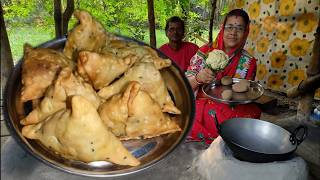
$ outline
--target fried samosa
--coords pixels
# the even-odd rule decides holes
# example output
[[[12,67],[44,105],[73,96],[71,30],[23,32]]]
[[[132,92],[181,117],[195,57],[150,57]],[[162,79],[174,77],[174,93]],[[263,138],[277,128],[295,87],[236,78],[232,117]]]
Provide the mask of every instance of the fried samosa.
[[[100,106],[98,110],[101,118],[116,136],[123,140],[134,139],[146,138],[150,138],[158,136],[163,134],[172,133],[178,131],[182,131],[178,125],[175,121],[171,120],[168,114],[162,112],[161,108],[157,102],[153,99],[151,97],[148,93],[144,91],[139,83],[135,81],[131,81],[125,91],[114,96]]]
[[[158,102],[163,112],[166,112],[174,114],[181,114],[180,110],[175,106],[168,92],[167,87],[159,71],[155,67],[154,63],[141,62],[137,63],[124,74],[121,78],[110,85],[101,89],[98,93],[99,96],[105,99],[107,99],[116,94],[120,92],[127,86],[130,81],[138,81],[141,85],[143,90],[149,93],[154,100]]]
[[[122,137],[126,135],[126,130],[125,130],[128,117],[128,111],[129,113],[128,106],[129,98],[133,98],[131,90],[134,90],[132,85],[129,85],[129,86],[125,91],[115,95],[102,104],[100,106],[98,110],[99,113],[101,118],[105,123],[108,127],[110,127],[113,133],[118,137]]]
[[[58,89],[51,85],[48,89],[46,94],[44,98],[41,101],[39,105],[35,108],[24,118],[20,121],[20,124],[25,125],[35,124],[45,119],[56,112],[66,107],[66,103],[65,102],[66,96],[64,91],[62,88]],[[57,91],[61,91],[58,94]]]
[[[57,75],[61,70],[61,69],[65,67],[69,67],[73,68],[75,65],[72,61],[62,54],[62,53],[52,49],[44,48],[32,48],[29,44],[25,44],[24,49],[24,55],[22,67],[22,80],[21,101],[24,102],[40,98],[44,96],[46,89],[50,86]]]
[[[102,121],[94,105],[93,105],[85,98],[81,96],[73,96],[71,100],[71,106],[72,110],[61,110],[43,122],[33,125],[24,126],[22,130],[22,134],[29,139],[39,139],[42,144],[48,148],[50,148],[64,157],[71,159],[87,162],[100,161],[107,161],[122,165],[136,166],[140,164],[139,160],[135,158],[111,132],[107,128]]]
[[[139,43],[124,41],[126,40],[112,40],[105,48],[104,46],[103,52],[111,52],[115,54],[121,58],[123,58],[129,55],[130,54],[134,54],[139,57],[137,62],[153,62],[157,69],[160,69],[171,66],[171,60],[169,59],[164,59],[159,57],[157,52],[153,49],[150,47],[142,45],[137,44]]]
[[[20,121],[21,124],[25,125],[38,123],[61,109],[65,108],[66,104],[65,104],[68,97],[75,95],[82,95],[94,105],[96,110],[100,104],[100,99],[97,95],[92,86],[82,80],[81,77],[74,75],[70,68],[64,68],[60,73],[55,82],[53,87],[50,87],[45,97],[41,101],[38,107],[34,108],[25,118]]]
[[[98,96],[96,92],[91,85],[87,83],[82,79],[80,75],[68,68],[65,68],[60,74],[57,80],[56,85],[57,87],[61,86],[64,90],[67,98],[68,97],[76,95],[80,95],[84,97],[90,102],[93,104],[96,109],[98,108],[101,102],[101,100],[99,96]]]
[[[95,89],[100,89],[105,86],[109,85],[113,80],[117,78],[130,68],[134,63],[137,59],[137,56],[130,54],[122,58],[120,58],[111,53],[107,52],[100,54],[93,52],[85,51],[79,52],[78,63],[78,71],[82,77],[86,80],[92,83]]]
[[[84,11],[77,10],[74,12],[74,16],[78,19],[80,23],[73,28],[68,34],[68,37],[63,52],[66,56],[72,59],[76,60],[79,51],[85,50],[90,51],[99,52],[105,44],[106,40],[106,34],[105,30],[102,25],[91,16],[88,12]]]

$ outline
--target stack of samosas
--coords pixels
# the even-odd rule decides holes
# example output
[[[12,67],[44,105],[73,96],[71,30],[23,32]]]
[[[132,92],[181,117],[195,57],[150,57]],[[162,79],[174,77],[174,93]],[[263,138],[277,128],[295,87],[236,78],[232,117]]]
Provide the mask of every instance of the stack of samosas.
[[[21,102],[33,101],[33,110],[24,117],[20,122],[23,126],[22,133],[26,138],[38,140],[47,148],[68,159],[77,160],[85,162],[106,161],[121,165],[137,166],[141,162],[127,150],[121,141],[133,139],[145,139],[176,132],[181,130],[178,124],[172,117],[181,113],[172,100],[168,92],[166,84],[159,70],[171,66],[171,60],[160,58],[155,50],[149,47],[122,40],[117,36],[105,31],[102,25],[87,12],[76,10],[73,15],[80,21],[69,33],[63,52],[46,48],[33,48],[29,45],[25,44],[22,71],[22,77]]]

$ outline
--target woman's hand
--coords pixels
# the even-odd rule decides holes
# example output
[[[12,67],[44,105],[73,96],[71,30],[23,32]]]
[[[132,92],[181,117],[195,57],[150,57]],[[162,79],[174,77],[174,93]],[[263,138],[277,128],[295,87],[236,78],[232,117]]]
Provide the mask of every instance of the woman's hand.
[[[200,70],[195,77],[196,81],[200,83],[209,83],[213,81],[215,77],[215,73],[213,73],[211,69],[207,68],[203,68],[205,69]]]

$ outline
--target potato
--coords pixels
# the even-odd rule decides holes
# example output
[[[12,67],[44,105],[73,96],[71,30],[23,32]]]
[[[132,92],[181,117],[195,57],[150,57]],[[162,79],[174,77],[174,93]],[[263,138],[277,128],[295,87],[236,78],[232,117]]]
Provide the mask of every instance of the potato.
[[[232,90],[235,92],[239,92],[239,93],[248,91],[249,87],[249,82],[247,81],[248,82],[244,81],[240,81],[232,85]]]
[[[231,90],[227,89],[229,90],[224,90],[221,95],[222,97],[222,99],[226,100],[230,100],[232,97],[232,90]]]
[[[232,84],[232,78],[229,76],[225,76],[221,78],[221,84],[224,85],[228,85]]]
[[[246,79],[241,79],[240,78],[239,83],[242,83],[249,87],[250,87],[250,82]]]

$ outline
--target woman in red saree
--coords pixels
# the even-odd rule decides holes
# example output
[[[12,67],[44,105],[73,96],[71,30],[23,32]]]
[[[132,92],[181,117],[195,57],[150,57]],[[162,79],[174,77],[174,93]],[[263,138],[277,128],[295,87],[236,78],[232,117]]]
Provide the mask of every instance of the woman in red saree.
[[[196,114],[192,130],[189,136],[189,140],[204,141],[207,143],[211,143],[218,135],[217,129],[210,111],[215,110],[219,124],[226,120],[237,117],[243,117],[260,119],[261,111],[254,103],[238,105],[231,107],[229,105],[208,99],[202,92],[200,89],[203,84],[211,82],[215,80],[219,81],[222,77],[227,76],[252,80],[255,78],[256,66],[256,59],[243,49],[249,32],[249,25],[250,21],[246,12],[240,9],[236,9],[229,12],[215,41],[205,45],[200,48],[196,55],[194,55],[190,61],[190,65],[186,71],[186,75],[196,95]],[[223,50],[228,56],[230,60],[229,64],[221,71],[215,73],[210,69],[206,68],[204,61],[209,52],[213,51],[215,49]]]

